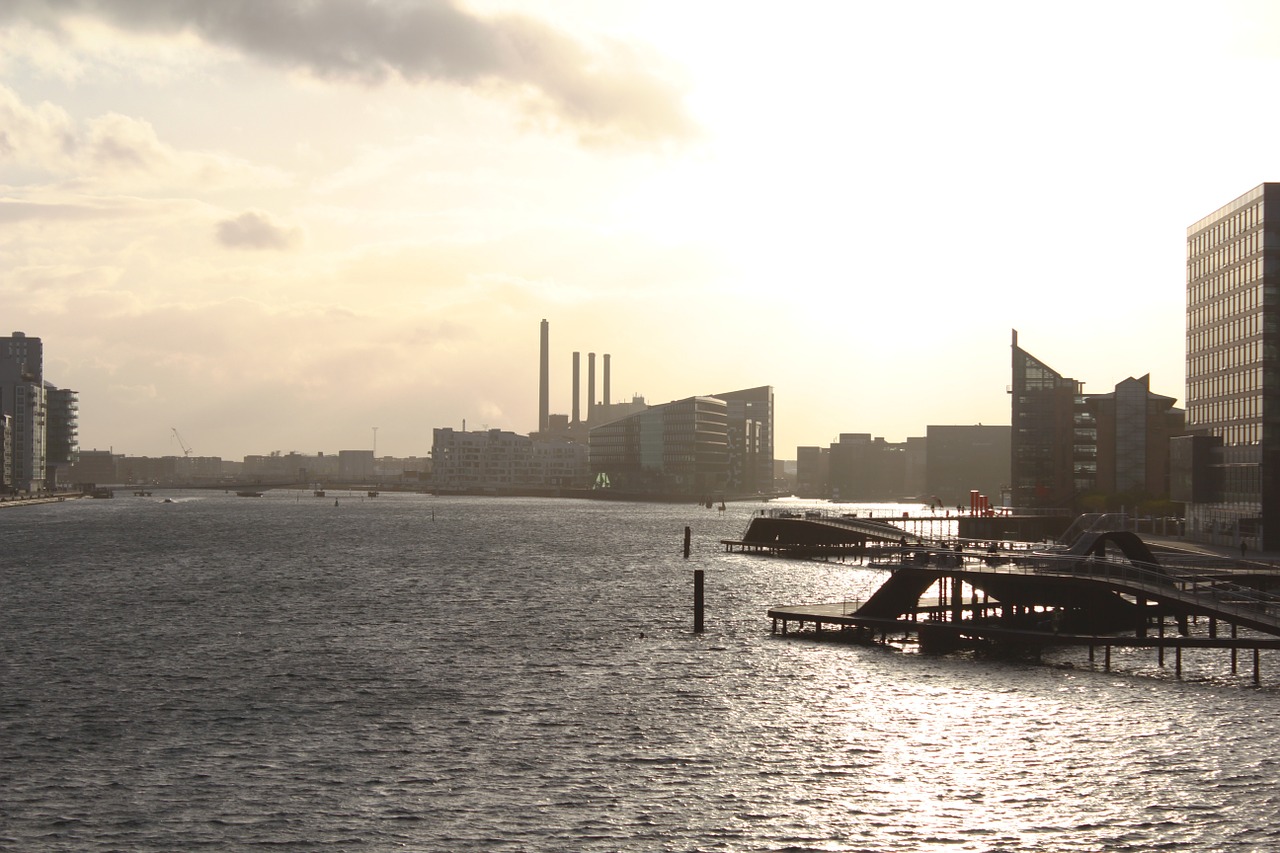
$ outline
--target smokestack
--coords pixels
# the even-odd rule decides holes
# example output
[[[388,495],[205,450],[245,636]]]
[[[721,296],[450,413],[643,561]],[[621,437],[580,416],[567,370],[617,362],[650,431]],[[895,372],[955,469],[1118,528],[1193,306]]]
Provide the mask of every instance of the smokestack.
[[[547,319],[542,319],[541,324],[539,409],[539,432],[547,432],[549,425],[549,327]]]
[[[610,386],[610,354],[603,354],[603,379],[602,402],[606,407],[611,403]]]
[[[595,391],[595,353],[588,353],[588,397],[587,418],[589,423],[593,422],[596,402]]]
[[[580,422],[580,353],[576,351],[572,353],[572,416],[571,423],[576,424]]]

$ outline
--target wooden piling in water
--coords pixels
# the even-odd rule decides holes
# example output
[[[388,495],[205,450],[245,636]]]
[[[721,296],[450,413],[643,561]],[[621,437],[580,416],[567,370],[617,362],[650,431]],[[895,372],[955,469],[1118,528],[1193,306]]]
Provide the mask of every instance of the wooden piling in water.
[[[704,571],[700,569],[694,571],[694,633],[704,633]]]

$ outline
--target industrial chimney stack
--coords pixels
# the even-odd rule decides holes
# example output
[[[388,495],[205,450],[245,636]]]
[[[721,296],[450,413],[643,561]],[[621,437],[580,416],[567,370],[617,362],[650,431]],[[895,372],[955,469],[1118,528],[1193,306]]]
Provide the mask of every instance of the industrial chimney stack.
[[[595,385],[595,353],[593,352],[588,354],[588,392],[587,415],[588,423],[593,423],[595,419],[595,408],[596,404]]]
[[[580,421],[580,353],[576,351],[572,353],[572,415],[571,424],[578,424]]]
[[[548,430],[550,410],[549,405],[549,323],[544,318],[541,322],[540,362],[539,412],[539,422],[538,431],[543,434]]]
[[[606,408],[611,404],[610,385],[610,354],[603,354],[603,372],[602,397],[601,401]]]

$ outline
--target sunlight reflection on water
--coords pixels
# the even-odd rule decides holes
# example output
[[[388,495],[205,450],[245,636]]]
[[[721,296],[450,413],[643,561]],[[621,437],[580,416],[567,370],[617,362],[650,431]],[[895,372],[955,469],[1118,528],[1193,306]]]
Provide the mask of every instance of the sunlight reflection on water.
[[[670,850],[1262,850],[1277,842],[1276,688],[1250,689],[1208,657],[1196,665],[1213,681],[1178,682],[1144,656],[1116,657],[1117,673],[1087,672],[1079,649],[1045,664],[927,656],[769,635],[768,606],[841,599],[868,574],[860,567],[726,554],[718,542],[739,536],[756,505],[732,505],[723,513],[697,507],[540,500],[447,499],[392,495],[333,504],[272,493],[256,501],[189,493],[176,505],[143,500],[90,501],[4,513],[6,617],[0,625],[0,722],[5,760],[0,766],[0,846],[26,850],[146,850],[283,845],[309,849]],[[691,634],[691,572],[707,571],[707,634]],[[694,558],[680,558],[684,525],[695,530]]]

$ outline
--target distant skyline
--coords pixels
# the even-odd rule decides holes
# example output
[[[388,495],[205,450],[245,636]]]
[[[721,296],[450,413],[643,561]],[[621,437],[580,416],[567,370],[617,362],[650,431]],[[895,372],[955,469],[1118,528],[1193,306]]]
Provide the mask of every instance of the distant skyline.
[[[485,2],[16,0],[0,7],[0,328],[43,338],[47,378],[80,394],[80,446],[136,455],[181,455],[172,427],[199,456],[371,449],[376,425],[379,456],[426,456],[434,426],[536,430],[538,415],[538,321],[551,323],[551,412],[570,412],[570,353],[612,353],[612,397],[660,403],[726,388],[775,387],[777,457],[857,431],[899,442],[933,424],[1008,424],[1009,329],[1029,352],[1095,391],[1150,373],[1151,391],[1184,400],[1185,227],[1265,180],[1280,180],[1280,155],[1263,144],[1278,121],[1263,96],[1280,72],[1280,8],[1266,2],[800,4],[692,4],[663,0]]]

